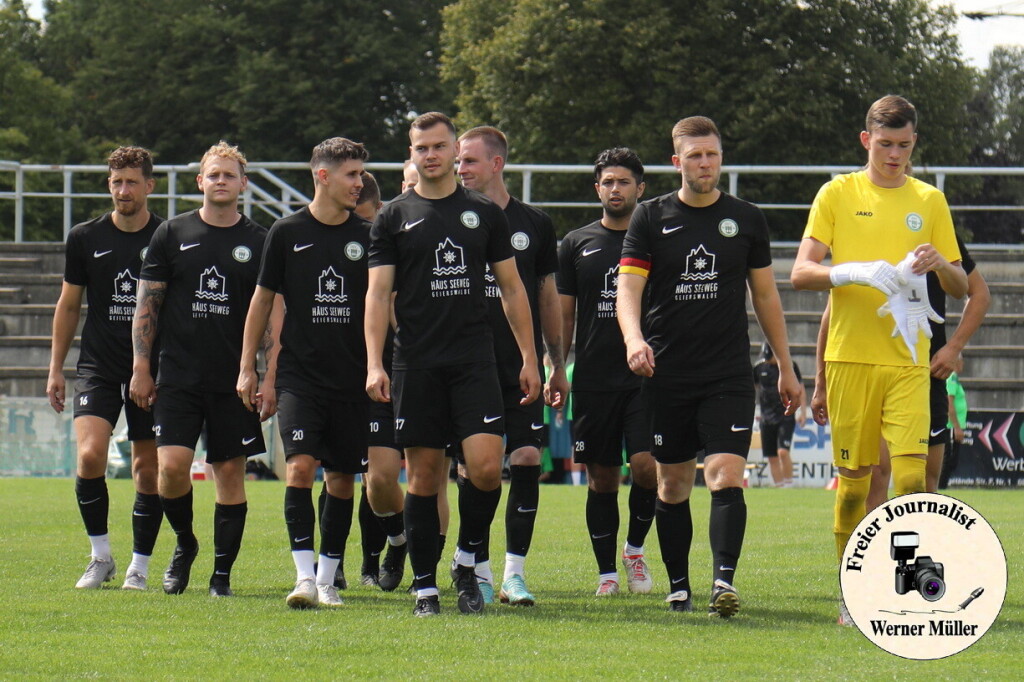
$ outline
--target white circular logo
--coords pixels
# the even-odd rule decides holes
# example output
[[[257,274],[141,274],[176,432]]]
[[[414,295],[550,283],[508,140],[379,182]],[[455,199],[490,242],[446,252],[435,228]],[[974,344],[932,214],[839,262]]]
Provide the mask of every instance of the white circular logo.
[[[913,212],[906,215],[906,226],[912,231],[917,232],[921,230],[923,226],[923,218],[918,214]]]
[[[466,211],[461,214],[460,219],[463,225],[471,229],[478,227],[480,223],[479,215],[473,211]]]
[[[840,584],[845,604],[857,628],[873,643],[888,652],[906,658],[924,660],[943,658],[964,650],[983,636],[1000,612],[1005,597],[1007,576],[1005,554],[993,529],[977,511],[957,499],[939,494],[919,493],[892,498],[867,514],[857,527],[846,546],[840,563]]]
[[[739,230],[738,224],[735,220],[726,218],[722,220],[718,225],[718,229],[721,235],[728,238],[734,237],[738,234]]]
[[[514,248],[521,251],[525,250],[529,247],[530,239],[528,235],[524,232],[520,231],[515,233],[511,238],[511,242]]]
[[[248,262],[252,258],[252,253],[248,246],[241,245],[235,247],[232,252],[232,255],[235,260],[242,263]]]
[[[143,248],[140,252],[140,260],[144,261],[148,252],[148,246]]]
[[[353,241],[345,245],[344,252],[346,256],[353,261],[357,261],[363,257],[364,253],[364,247],[358,242]]]

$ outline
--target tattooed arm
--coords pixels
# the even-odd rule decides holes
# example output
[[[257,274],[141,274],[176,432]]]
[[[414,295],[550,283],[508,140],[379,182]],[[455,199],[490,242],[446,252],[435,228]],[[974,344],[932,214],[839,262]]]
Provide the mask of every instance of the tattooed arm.
[[[160,310],[166,294],[167,283],[140,279],[135,314],[132,325],[132,335],[134,356],[133,363],[133,371],[129,391],[130,398],[142,409],[149,410],[156,398],[156,388],[151,372],[151,358],[153,346],[156,337]]]
[[[551,375],[544,389],[545,402],[556,409],[560,409],[568,398],[569,386],[565,370],[563,351],[563,325],[561,305],[553,273],[541,276],[538,282],[538,303],[541,327],[546,353],[550,360],[552,367]]]

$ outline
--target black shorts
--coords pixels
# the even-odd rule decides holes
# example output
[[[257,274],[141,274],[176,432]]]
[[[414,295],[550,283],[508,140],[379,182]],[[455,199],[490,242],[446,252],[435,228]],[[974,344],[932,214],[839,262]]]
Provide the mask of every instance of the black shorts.
[[[650,442],[649,421],[640,388],[623,391],[572,391],[573,419],[571,426],[573,442],[573,460],[578,463],[592,463],[607,466],[622,466],[624,448],[627,459],[640,452],[650,452]]]
[[[761,422],[761,437],[763,456],[770,458],[778,456],[778,450],[790,450],[796,422],[795,417],[786,417],[779,423],[772,424]]]
[[[258,412],[249,412],[235,393],[209,392],[160,384],[154,406],[155,420],[154,430],[158,447],[179,446],[194,450],[205,423],[206,431],[206,461],[212,463],[222,462],[238,457],[247,457],[262,453],[266,450]]]
[[[308,394],[280,388],[277,393],[278,403],[277,418],[286,458],[300,454],[309,455],[320,461],[325,471],[353,474],[365,473],[367,462],[367,443],[368,399],[353,402],[333,400],[328,396],[314,397]]]
[[[395,436],[398,444],[405,447],[425,447],[443,449],[454,440],[461,441],[470,436],[482,433],[504,435],[505,424],[503,402],[495,365],[491,363],[473,363],[466,365],[421,369],[395,370],[392,382],[392,393],[395,415]]]
[[[671,380],[644,379],[643,389],[649,413],[652,453],[657,462],[667,464],[686,462],[696,458],[698,452],[704,451],[708,454],[731,453],[746,458],[749,452],[754,414],[755,390],[748,374],[726,379],[702,382],[687,382]]]
[[[382,447],[397,450],[401,452],[401,448],[397,443],[395,439],[393,402],[384,403],[374,401],[370,403],[368,415],[369,422],[368,447]]]
[[[928,446],[948,443],[950,436],[947,426],[949,421],[948,412],[948,396],[945,381],[930,376],[930,422]]]
[[[543,446],[544,426],[544,399],[540,397],[528,405],[519,404],[524,396],[519,386],[503,388],[506,442],[505,453],[510,454],[521,447],[531,447],[539,449]]]
[[[154,436],[154,420],[153,413],[140,408],[129,398],[128,385],[110,381],[98,376],[79,375],[75,382],[75,397],[73,407],[74,417],[89,416],[99,417],[109,422],[113,429],[116,425],[123,406],[128,430],[128,440],[133,441],[153,440]]]

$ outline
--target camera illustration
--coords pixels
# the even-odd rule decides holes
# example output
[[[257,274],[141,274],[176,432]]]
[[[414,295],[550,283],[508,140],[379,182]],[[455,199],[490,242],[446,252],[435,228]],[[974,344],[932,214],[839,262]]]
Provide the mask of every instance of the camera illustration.
[[[897,594],[903,595],[915,589],[926,601],[936,601],[942,598],[946,589],[943,565],[932,560],[930,556],[920,556],[913,562],[915,553],[920,544],[919,534],[911,531],[898,531],[891,534],[890,557],[899,563],[895,570],[895,590]]]

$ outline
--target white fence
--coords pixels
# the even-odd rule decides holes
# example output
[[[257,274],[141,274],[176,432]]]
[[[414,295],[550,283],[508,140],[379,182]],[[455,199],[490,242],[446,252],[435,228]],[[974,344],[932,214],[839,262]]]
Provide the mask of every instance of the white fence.
[[[63,233],[65,237],[74,223],[74,201],[82,199],[107,199],[109,194],[95,191],[97,184],[94,178],[86,182],[92,190],[80,190],[86,176],[104,175],[109,171],[105,165],[47,165],[0,161],[0,209],[6,201],[14,203],[14,242],[24,241],[25,200],[39,198],[63,202]],[[268,162],[248,164],[249,186],[243,197],[243,209],[246,214],[274,220],[288,214],[309,201],[309,197],[282,179],[278,173],[285,171],[308,171],[308,164],[303,162]],[[552,174],[573,174],[591,178],[594,168],[589,165],[508,164],[506,174],[519,177],[522,182],[521,196],[524,201],[547,209],[599,207],[596,201],[580,201],[534,200],[534,186],[541,176]],[[199,164],[159,165],[153,169],[158,179],[166,179],[166,191],[150,195],[151,200],[166,201],[165,216],[181,213],[180,203],[189,202],[198,205],[202,198],[197,192],[194,181]],[[743,197],[741,179],[749,176],[820,175],[822,179],[854,170],[852,166],[803,166],[748,165],[723,167],[729,193]],[[1024,176],[1024,168],[940,167],[919,167],[914,171],[943,189],[948,178],[959,176]],[[30,191],[26,189],[26,176],[33,175],[59,175],[63,181],[61,191]],[[1024,211],[1024,205],[953,205],[953,211]],[[809,208],[809,197],[800,197],[803,201],[758,204],[765,209],[804,210]],[[401,171],[403,163],[376,162],[367,164],[370,171]],[[648,175],[666,175],[678,173],[671,165],[646,166]]]

